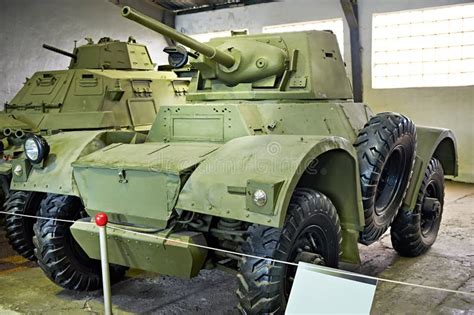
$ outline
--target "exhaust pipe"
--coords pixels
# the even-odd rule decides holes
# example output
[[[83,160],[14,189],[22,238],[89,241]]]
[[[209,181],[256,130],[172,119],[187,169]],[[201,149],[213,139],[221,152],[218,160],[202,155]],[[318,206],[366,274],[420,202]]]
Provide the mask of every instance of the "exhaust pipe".
[[[3,134],[6,138],[7,137],[11,136],[13,132],[12,129],[8,128],[4,128],[3,130]]]
[[[18,139],[23,139],[26,135],[24,131],[20,129],[18,130],[16,130],[15,133],[15,137]]]

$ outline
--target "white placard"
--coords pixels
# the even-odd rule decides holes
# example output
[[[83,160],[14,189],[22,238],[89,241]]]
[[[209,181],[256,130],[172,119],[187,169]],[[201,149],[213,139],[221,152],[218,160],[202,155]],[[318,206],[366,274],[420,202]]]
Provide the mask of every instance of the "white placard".
[[[344,274],[338,273],[331,269],[306,263],[300,262],[298,266],[285,314],[369,314],[370,312],[377,284],[376,280],[361,277],[354,273],[344,272]]]

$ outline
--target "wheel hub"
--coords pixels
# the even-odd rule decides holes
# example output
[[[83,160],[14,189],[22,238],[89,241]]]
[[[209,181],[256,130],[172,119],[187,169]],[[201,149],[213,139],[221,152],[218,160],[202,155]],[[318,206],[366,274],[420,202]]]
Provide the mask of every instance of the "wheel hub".
[[[441,204],[437,198],[427,197],[426,197],[423,202],[422,207],[422,211],[424,216],[428,219],[436,219],[439,215],[441,208]]]
[[[437,221],[441,214],[442,208],[441,202],[437,198],[431,197],[425,197],[422,203],[421,208],[421,231],[422,235],[427,236]]]
[[[309,264],[324,265],[325,263],[324,258],[322,255],[315,253],[303,251],[303,252],[298,253],[298,254],[295,259],[296,264],[297,263],[302,262],[311,263]]]
[[[383,168],[379,181],[376,188],[375,201],[375,211],[379,217],[380,216],[384,215],[391,207],[401,188],[402,178],[406,167],[405,158],[405,151],[401,146],[397,146],[390,154]]]
[[[305,228],[298,236],[292,246],[289,257],[289,261],[297,263],[301,261],[313,264],[324,265],[326,264],[323,254],[326,253],[326,243],[322,236],[320,229],[317,227],[312,225]],[[285,295],[288,298],[296,274],[297,266],[287,266],[286,273]]]

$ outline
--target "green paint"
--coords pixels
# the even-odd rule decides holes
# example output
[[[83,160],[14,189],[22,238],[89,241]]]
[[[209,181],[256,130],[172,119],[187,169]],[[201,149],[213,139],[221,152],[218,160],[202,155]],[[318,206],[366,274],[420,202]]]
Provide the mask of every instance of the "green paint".
[[[232,222],[282,227],[293,191],[297,187],[310,187],[327,195],[337,209],[342,229],[342,261],[360,263],[357,244],[358,236],[364,225],[357,154],[353,146],[358,133],[373,114],[367,105],[353,102],[351,91],[334,34],[319,31],[230,37],[216,39],[206,44],[200,43],[126,7],[124,15],[199,52],[200,56],[190,62],[196,73],[191,82],[186,105],[169,102],[161,106],[146,139],[133,137],[133,132],[126,133],[115,131],[90,133],[66,133],[49,137],[54,159],[48,159],[43,168],[32,168],[26,181],[14,182],[28,190],[57,193],[57,189],[44,188],[46,182],[62,183],[69,193],[81,196],[89,216],[103,210],[109,213],[114,223],[152,230],[167,228],[166,232],[151,232],[147,235],[139,235],[133,232],[112,232],[110,253],[113,262],[163,273],[193,276],[205,259],[186,248],[179,251],[167,250],[154,237],[164,233],[172,238],[190,237],[192,242],[216,242],[215,222],[222,219]],[[454,139],[448,130],[418,127],[417,163],[404,206],[412,208],[427,163],[432,156],[440,158],[448,174],[456,174],[456,156]],[[75,224],[72,229],[76,239],[90,256],[97,257],[96,231]],[[252,194],[259,189],[265,191],[268,198],[264,206],[253,204]],[[187,224],[197,217],[201,220],[192,231]],[[181,217],[188,212],[193,215],[185,220]],[[118,98],[114,91],[109,98]],[[55,167],[63,169],[55,174]],[[129,240],[135,242],[133,246],[127,244]]]
[[[110,143],[129,143],[143,137],[137,137],[136,133],[125,131],[70,131],[57,134],[46,138],[50,146],[50,154],[42,167],[32,167],[26,177],[26,172],[20,177],[13,173],[11,189],[16,190],[43,191],[53,193],[71,195],[79,195],[72,173],[73,169],[71,163],[81,156],[86,155],[99,149]],[[18,164],[29,164],[24,155],[12,161],[13,167]]]
[[[449,175],[458,176],[458,165],[456,147],[456,141],[452,132],[447,129],[417,126],[417,148],[415,165],[413,171],[413,177],[403,206],[409,209],[414,209],[421,184],[423,180],[424,173],[432,156],[436,158],[442,163],[445,175]]]
[[[169,231],[148,234],[138,233],[131,231],[126,231],[114,229],[112,224],[107,230],[109,261],[112,263],[143,269],[163,274],[190,278],[196,276],[204,264],[208,251],[189,244],[206,245],[206,241],[201,233],[193,232],[184,232],[174,233],[169,236]],[[100,259],[98,228],[95,224],[83,221],[78,221],[71,226],[72,234],[84,250],[91,258]]]
[[[147,49],[144,45],[137,44],[131,37],[128,42],[115,41],[108,38],[103,38],[97,43],[90,42],[74,49],[69,70],[48,71],[36,72],[24,85],[12,100],[6,104],[4,111],[0,113],[0,137],[4,143],[3,155],[9,159],[17,157],[22,151],[22,140],[15,137],[14,132],[18,130],[46,135],[63,131],[109,129],[125,129],[145,132],[149,130],[161,105],[166,104],[183,103],[189,80],[178,78],[174,72],[155,71]],[[2,160],[0,164],[0,174],[9,175],[11,166]],[[13,130],[13,134],[8,137],[2,134],[5,129]]]

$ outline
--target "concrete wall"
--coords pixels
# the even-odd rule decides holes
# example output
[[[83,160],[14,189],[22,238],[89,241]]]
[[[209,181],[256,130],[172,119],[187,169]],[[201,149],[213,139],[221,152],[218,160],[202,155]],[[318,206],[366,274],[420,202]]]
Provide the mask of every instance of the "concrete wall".
[[[413,119],[416,124],[438,126],[452,129],[457,137],[459,154],[459,176],[456,180],[474,182],[474,124],[472,120],[474,116],[474,86],[454,87],[387,89],[371,89],[371,48],[372,14],[377,13],[472,2],[468,0],[364,0],[359,0],[359,13],[361,33],[361,41],[363,48],[363,67],[364,101],[370,105],[376,112],[387,111],[396,111],[407,115]],[[344,16],[338,0],[288,0],[275,3],[270,3],[177,16],[176,28],[189,34],[236,29],[248,28],[251,33],[260,33],[263,26],[296,22],[335,18]],[[344,50],[348,73],[351,68],[348,24],[344,20]]]
[[[130,34],[139,42],[147,45],[155,63],[167,63],[167,56],[161,51],[166,44],[162,36],[146,29],[135,23],[121,17],[119,7],[105,0],[0,0],[0,59],[0,108],[15,95],[27,77],[40,70],[65,69],[69,64],[69,58],[44,50],[41,46],[45,43],[67,50],[71,51],[74,46],[74,40],[78,40],[78,44],[85,44],[84,37],[91,37],[96,41],[101,37],[107,36],[115,39],[126,40]],[[145,10],[148,6],[142,1],[137,0],[137,6]],[[153,7],[148,10],[157,14],[162,14]]]
[[[361,43],[364,48],[363,61],[364,101],[371,105],[374,110],[379,111],[393,110],[406,114],[417,124],[445,127],[453,130],[457,139],[459,155],[459,176],[456,180],[474,182],[474,125],[472,121],[474,117],[474,86],[456,87],[387,89],[371,89],[371,46],[372,14],[377,13],[437,6],[470,1],[428,0],[411,1],[407,0],[387,1],[365,0],[360,2],[359,17],[361,21]]]

